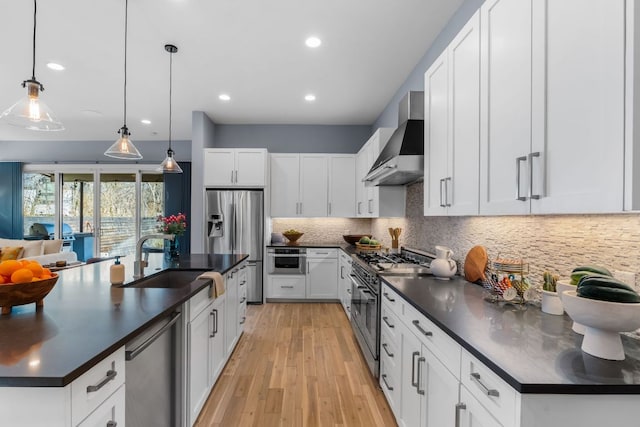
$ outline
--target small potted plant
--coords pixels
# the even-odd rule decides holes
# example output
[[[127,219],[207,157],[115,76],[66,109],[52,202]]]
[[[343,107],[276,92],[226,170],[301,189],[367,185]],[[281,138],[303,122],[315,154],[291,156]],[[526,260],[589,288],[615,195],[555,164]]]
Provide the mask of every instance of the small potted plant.
[[[558,315],[562,315],[564,311],[563,308],[562,303],[557,293],[556,287],[558,276],[545,271],[543,275],[542,304],[542,311],[548,314]]]

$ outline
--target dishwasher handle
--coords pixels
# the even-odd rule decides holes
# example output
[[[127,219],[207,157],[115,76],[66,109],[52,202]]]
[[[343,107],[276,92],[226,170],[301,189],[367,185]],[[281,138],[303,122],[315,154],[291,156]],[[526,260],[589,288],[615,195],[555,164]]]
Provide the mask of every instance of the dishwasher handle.
[[[148,347],[165,332],[175,324],[181,316],[181,312],[175,312],[172,316],[171,320],[159,330],[137,347],[132,350],[125,350],[125,360],[130,361],[134,359],[143,351]]]

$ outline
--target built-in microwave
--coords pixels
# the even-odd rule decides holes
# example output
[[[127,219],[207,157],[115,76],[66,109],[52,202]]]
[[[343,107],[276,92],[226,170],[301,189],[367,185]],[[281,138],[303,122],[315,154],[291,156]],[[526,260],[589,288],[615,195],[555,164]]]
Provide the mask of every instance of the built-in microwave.
[[[274,274],[297,275],[302,275],[306,274],[306,248],[267,248],[268,268],[268,274]]]

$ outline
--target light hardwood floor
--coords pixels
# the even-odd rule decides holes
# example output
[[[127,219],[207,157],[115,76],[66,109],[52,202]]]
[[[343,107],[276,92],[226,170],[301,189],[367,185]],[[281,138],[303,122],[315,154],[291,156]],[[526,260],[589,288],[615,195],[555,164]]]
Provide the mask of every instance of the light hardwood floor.
[[[370,374],[353,335],[349,322],[338,303],[271,303],[248,306],[245,331],[196,422],[196,427],[225,426],[396,426],[395,420],[382,392]]]

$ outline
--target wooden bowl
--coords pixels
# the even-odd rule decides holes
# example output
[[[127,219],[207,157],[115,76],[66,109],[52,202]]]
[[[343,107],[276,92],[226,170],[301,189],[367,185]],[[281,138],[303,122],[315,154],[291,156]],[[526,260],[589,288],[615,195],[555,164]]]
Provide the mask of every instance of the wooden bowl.
[[[44,306],[43,298],[52,290],[58,279],[58,275],[54,272],[51,278],[32,282],[0,285],[0,307],[2,307],[1,314],[10,314],[13,306],[36,303],[36,310],[40,310]]]
[[[355,244],[357,250],[362,251],[377,251],[381,249],[381,244],[373,245],[365,244],[361,244],[357,242]]]
[[[373,237],[372,236],[371,234],[355,234],[351,235],[343,235],[343,239],[348,243],[352,245],[355,245],[361,238],[365,236],[369,238]]]
[[[300,232],[296,233],[283,233],[284,237],[288,239],[290,243],[294,243],[305,233],[301,233]]]

